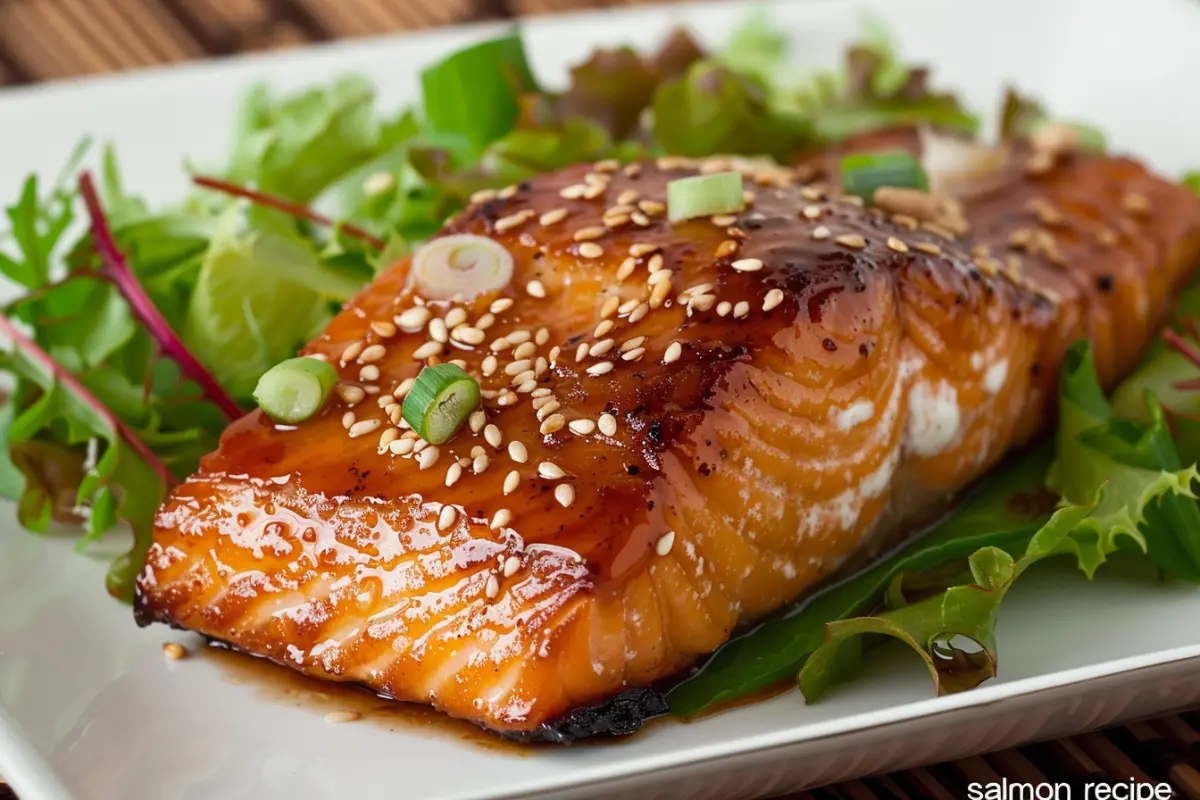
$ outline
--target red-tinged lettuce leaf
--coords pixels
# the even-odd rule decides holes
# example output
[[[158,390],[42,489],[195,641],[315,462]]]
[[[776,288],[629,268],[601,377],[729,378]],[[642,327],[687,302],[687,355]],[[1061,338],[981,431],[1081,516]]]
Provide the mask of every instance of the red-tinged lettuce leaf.
[[[558,112],[563,118],[578,117],[585,118],[596,124],[614,140],[625,138],[635,130],[643,112],[649,105],[661,78],[654,66],[631,48],[597,49],[586,62],[571,69],[571,84],[559,100]]]
[[[667,153],[695,157],[721,153],[745,155],[766,155],[784,161],[812,141],[812,130],[805,117],[771,107],[764,87],[752,78],[738,74],[716,63],[702,61],[692,65],[684,77],[660,86],[654,98],[654,129],[657,142]]]
[[[690,33],[684,28],[674,28],[650,60],[650,64],[662,80],[674,79],[684,75],[692,64],[705,58],[707,54]]]

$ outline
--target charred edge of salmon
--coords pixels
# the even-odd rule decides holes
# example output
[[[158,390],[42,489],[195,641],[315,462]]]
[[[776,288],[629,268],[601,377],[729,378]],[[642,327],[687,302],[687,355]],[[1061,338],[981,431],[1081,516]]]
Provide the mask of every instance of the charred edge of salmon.
[[[647,720],[667,714],[668,708],[664,694],[655,688],[634,687],[594,705],[580,707],[527,731],[516,730],[500,731],[484,729],[507,740],[522,743],[540,742],[567,745],[586,739],[625,737],[636,733]]]

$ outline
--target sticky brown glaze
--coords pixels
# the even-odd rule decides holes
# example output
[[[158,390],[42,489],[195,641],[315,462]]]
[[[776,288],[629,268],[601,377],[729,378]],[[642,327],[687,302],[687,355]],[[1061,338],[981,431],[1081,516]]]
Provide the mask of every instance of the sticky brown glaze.
[[[1104,252],[1120,289],[1068,293],[1064,276],[1091,264],[1021,277],[981,266],[970,245],[893,221],[774,169],[746,175],[747,209],[733,218],[669,223],[663,215],[667,181],[730,164],[668,160],[621,169],[611,164],[576,167],[481,199],[445,229],[494,237],[514,254],[517,272],[506,290],[459,303],[424,303],[411,286],[408,260],[395,265],[348,306],[306,351],[338,365],[344,385],[320,415],[292,429],[253,413],[231,427],[197,474],[175,491],[161,511],[137,599],[138,619],[186,626],[319,678],[359,682],[395,698],[425,702],[503,733],[527,734],[570,710],[673,675],[725,641],[735,626],[782,606],[928,504],[963,486],[1040,427],[1066,336],[1102,314],[1155,314],[1196,253],[1197,202],[1121,162],[1095,164],[1098,174],[1182,209],[1170,228],[1099,206],[1119,237]],[[394,317],[422,304],[437,318],[460,316],[485,337],[460,330],[436,358],[457,359],[485,389],[486,416],[431,453],[412,454],[415,434],[397,429],[398,409],[387,398],[424,364],[413,356],[440,328],[395,332]],[[1000,242],[1026,222],[1023,197],[978,209],[984,242]],[[1098,350],[1108,374],[1126,366],[1116,345]],[[515,358],[528,358],[532,376],[505,373]],[[1138,322],[1130,350],[1142,346],[1151,324]],[[514,461],[508,443],[521,442],[529,457]]]

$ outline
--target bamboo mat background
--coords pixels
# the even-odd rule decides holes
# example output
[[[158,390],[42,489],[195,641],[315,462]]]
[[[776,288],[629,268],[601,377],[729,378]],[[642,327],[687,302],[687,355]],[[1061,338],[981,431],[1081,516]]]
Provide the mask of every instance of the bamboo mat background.
[[[234,53],[296,46],[306,43],[477,20],[637,4],[645,0],[0,0],[0,85],[28,83]],[[1179,797],[1200,800],[1200,712],[1196,712],[826,788],[794,796],[794,800],[921,798],[961,800],[970,781],[999,781],[1001,777],[1028,782],[1067,781],[1079,788],[1085,781],[1171,781]],[[16,798],[0,778],[0,800]]]

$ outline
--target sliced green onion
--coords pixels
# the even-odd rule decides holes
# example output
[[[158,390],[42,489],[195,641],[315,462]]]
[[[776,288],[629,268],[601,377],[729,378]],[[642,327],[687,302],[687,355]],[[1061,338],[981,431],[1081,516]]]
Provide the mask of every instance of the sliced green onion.
[[[254,398],[265,413],[275,421],[291,424],[306,420],[320,411],[338,378],[336,369],[327,362],[308,357],[298,357],[278,363],[261,376],[253,393]]]
[[[882,186],[928,191],[928,181],[925,171],[914,156],[904,151],[852,154],[842,159],[840,168],[844,192],[858,196],[868,203],[872,201],[876,190]]]
[[[1048,118],[1041,118],[1030,124],[1029,133],[1030,138],[1037,138],[1039,134],[1052,126],[1062,127],[1068,129],[1074,134],[1075,143],[1075,149],[1086,152],[1102,153],[1106,151],[1106,140],[1104,134],[1094,126],[1081,122]]]
[[[425,70],[421,76],[425,115],[432,128],[439,132],[460,135],[479,150],[508,133],[515,125],[519,112],[519,99],[522,94],[537,91],[537,85],[528,65],[522,40],[519,34],[514,33],[504,37],[480,43],[455,53],[440,63]]]
[[[402,416],[422,438],[433,444],[440,444],[451,438],[480,403],[480,390],[476,381],[459,367],[453,364],[442,364],[423,369],[405,398],[402,407]]]
[[[418,248],[413,257],[411,271],[418,290],[425,299],[449,299],[460,295],[468,299],[509,286],[514,268],[514,258],[502,244],[490,238],[471,234],[456,234],[433,239]]]
[[[667,184],[668,216],[672,223],[694,218],[738,212],[744,209],[744,197],[741,173],[730,171],[673,180]]]

